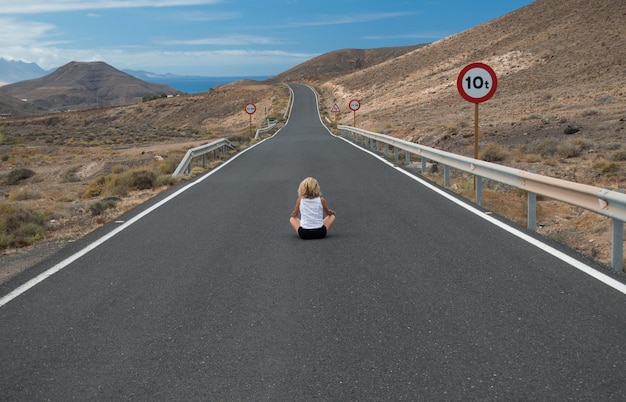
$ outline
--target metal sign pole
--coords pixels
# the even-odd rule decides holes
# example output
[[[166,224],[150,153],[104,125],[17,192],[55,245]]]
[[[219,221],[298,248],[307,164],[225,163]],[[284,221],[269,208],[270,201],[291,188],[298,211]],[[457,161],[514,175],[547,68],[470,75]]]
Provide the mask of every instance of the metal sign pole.
[[[474,159],[478,159],[478,149],[479,149],[478,145],[479,131],[479,103],[475,103],[474,124]]]

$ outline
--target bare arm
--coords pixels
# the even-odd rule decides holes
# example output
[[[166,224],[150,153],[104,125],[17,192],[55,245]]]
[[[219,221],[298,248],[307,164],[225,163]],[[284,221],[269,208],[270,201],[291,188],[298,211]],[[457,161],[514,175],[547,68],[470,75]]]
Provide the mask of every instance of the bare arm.
[[[300,211],[299,210],[300,203],[301,199],[301,197],[299,197],[296,202],[295,207],[291,214],[291,217],[296,218],[297,218]]]
[[[328,208],[328,207],[324,198],[321,198],[321,202],[325,213],[327,215],[336,215],[335,212]]]

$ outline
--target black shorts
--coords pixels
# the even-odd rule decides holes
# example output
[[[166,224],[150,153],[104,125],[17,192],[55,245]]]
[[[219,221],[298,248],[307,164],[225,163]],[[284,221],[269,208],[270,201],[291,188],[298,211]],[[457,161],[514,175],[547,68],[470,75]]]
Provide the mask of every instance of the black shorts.
[[[326,237],[327,231],[326,227],[322,225],[322,227],[314,229],[304,229],[301,227],[298,228],[298,233],[301,239],[322,239]]]

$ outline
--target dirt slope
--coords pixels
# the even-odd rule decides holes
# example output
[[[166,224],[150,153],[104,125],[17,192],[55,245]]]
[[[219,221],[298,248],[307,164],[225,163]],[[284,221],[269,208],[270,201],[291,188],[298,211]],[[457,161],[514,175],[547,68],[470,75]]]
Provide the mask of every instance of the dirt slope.
[[[456,88],[456,78],[463,66],[475,61],[485,62],[495,69],[499,78],[499,88],[494,98],[481,106],[482,143],[494,142],[517,149],[521,145],[531,146],[550,138],[565,141],[564,133],[568,126],[581,130],[573,137],[587,141],[591,151],[605,145],[613,149],[621,146],[626,112],[626,2],[619,0],[592,2],[581,0],[539,0],[534,3],[488,23],[429,45],[384,63],[320,84],[319,89],[324,95],[326,110],[338,101],[346,105],[350,98],[360,98],[362,106],[358,113],[358,125],[363,128],[466,154],[472,149],[467,138],[473,131],[473,106],[460,97]],[[346,112],[341,119],[346,123],[352,122],[352,116]]]

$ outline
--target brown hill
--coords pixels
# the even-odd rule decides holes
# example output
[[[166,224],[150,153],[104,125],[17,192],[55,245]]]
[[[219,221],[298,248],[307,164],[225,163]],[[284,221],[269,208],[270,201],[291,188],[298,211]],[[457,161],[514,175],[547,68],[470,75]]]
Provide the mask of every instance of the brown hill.
[[[148,83],[116,69],[103,62],[71,62],[61,67],[49,75],[36,79],[24,81],[0,87],[0,94],[10,95],[20,99],[26,99],[38,108],[48,110],[84,109],[135,103],[147,95],[174,94],[181,92],[173,88],[162,84]]]
[[[12,116],[18,117],[19,116],[28,116],[32,115],[41,114],[45,112],[37,108],[29,102],[25,102],[10,95],[0,94],[0,113],[3,117]]]
[[[420,48],[425,45],[414,45],[416,46],[391,47],[372,49],[344,49],[331,52],[318,56],[310,60],[271,78],[269,82],[283,82],[309,80],[314,80],[319,81],[344,75],[371,67],[379,64],[388,60],[393,59],[412,51]]]
[[[362,106],[356,117],[360,127],[471,155],[473,126],[473,106],[461,98],[456,87],[456,79],[462,67],[472,62],[481,61],[491,65],[499,76],[498,90],[494,98],[481,106],[481,141],[484,145],[493,142],[509,147],[512,152],[536,152],[531,149],[548,140],[562,143],[566,139],[564,134],[568,127],[581,130],[575,135],[566,138],[570,141],[577,140],[592,152],[605,152],[601,147],[620,148],[623,141],[626,100],[626,2],[619,0],[592,2],[585,0],[539,0],[529,5],[492,21],[375,66],[325,82],[319,89],[325,96],[325,111],[338,99],[346,105],[350,98],[360,98]],[[341,121],[351,124],[352,115],[344,114]],[[582,180],[577,174],[569,176],[560,172],[571,179]],[[625,177],[621,174],[617,178],[622,184]]]

